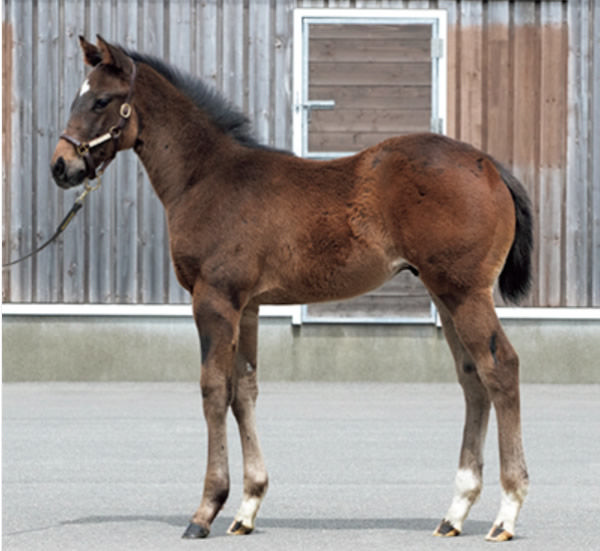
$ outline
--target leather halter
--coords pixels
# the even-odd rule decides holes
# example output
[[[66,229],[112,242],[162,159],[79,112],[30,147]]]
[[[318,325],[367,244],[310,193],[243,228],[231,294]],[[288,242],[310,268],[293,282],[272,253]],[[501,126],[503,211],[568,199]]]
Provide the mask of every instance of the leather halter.
[[[120,119],[118,123],[110,128],[109,131],[87,142],[82,142],[75,138],[65,133],[61,134],[60,137],[72,144],[75,148],[78,156],[84,160],[87,171],[87,178],[91,180],[102,174],[108,165],[116,156],[118,141],[124,128],[132,113],[131,101],[134,89],[134,82],[136,77],[137,69],[135,62],[132,60],[132,67],[129,90],[125,101],[120,107],[119,111]],[[92,157],[91,150],[100,145],[111,140],[113,143],[113,150],[112,155],[103,160],[99,167],[97,167]]]

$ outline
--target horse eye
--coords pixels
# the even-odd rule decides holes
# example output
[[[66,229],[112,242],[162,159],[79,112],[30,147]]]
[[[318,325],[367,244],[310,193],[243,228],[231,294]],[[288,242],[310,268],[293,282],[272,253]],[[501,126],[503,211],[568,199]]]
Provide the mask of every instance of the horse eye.
[[[93,110],[98,111],[103,109],[108,106],[108,105],[111,101],[111,98],[97,98],[93,106]]]

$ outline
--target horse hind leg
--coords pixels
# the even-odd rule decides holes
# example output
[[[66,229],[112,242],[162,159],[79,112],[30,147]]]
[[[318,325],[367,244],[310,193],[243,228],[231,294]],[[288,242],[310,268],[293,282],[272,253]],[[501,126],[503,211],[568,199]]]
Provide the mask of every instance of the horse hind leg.
[[[464,522],[471,508],[478,498],[482,488],[483,455],[482,451],[487,430],[490,408],[490,398],[477,373],[474,362],[457,335],[451,316],[440,300],[434,297],[440,315],[445,336],[454,358],[458,379],[464,393],[466,413],[458,470],[455,479],[455,493],[447,513],[433,534],[444,537],[457,536],[462,532]]]
[[[257,375],[257,349],[258,307],[249,306],[244,312],[240,326],[240,338],[235,369],[235,390],[232,406],[232,410],[238,424],[243,455],[244,473],[244,491],[241,505],[228,531],[229,534],[238,535],[248,534],[253,531],[257,514],[268,487],[268,477],[256,429],[255,406],[258,394]]]
[[[493,541],[505,541],[513,538],[518,515],[528,491],[529,482],[522,442],[520,411],[519,376],[519,364],[518,357],[503,331],[495,312],[490,288],[451,297],[450,303],[456,305],[450,311],[456,334],[473,360],[478,375],[494,406],[497,418],[502,494],[501,506],[495,521],[486,539]]]

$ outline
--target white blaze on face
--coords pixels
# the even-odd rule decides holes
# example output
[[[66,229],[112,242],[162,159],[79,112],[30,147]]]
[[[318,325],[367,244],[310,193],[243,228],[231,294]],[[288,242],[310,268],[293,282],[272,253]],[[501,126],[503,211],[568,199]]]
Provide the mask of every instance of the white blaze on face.
[[[88,79],[86,79],[81,86],[79,96],[83,96],[84,94],[90,90],[90,85]]]

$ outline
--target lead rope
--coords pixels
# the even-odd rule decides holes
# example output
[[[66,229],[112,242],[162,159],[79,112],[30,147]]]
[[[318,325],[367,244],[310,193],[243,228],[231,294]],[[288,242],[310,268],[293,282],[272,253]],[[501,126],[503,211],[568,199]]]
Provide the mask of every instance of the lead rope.
[[[62,234],[79,211],[83,206],[83,201],[88,194],[98,189],[101,185],[101,181],[100,174],[98,174],[98,182],[95,186],[90,185],[88,180],[85,181],[84,186],[84,190],[76,199],[73,205],[61,222],[52,236],[38,248],[24,256],[2,265],[3,269],[21,262],[35,255],[44,249]]]

